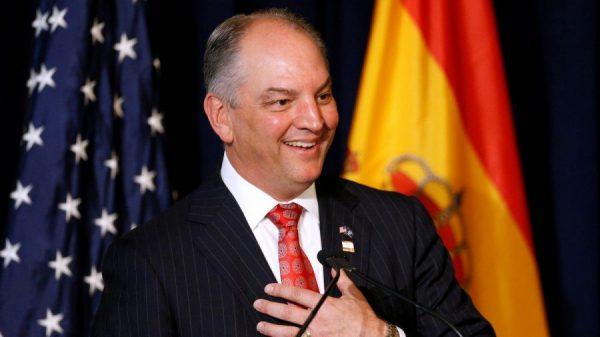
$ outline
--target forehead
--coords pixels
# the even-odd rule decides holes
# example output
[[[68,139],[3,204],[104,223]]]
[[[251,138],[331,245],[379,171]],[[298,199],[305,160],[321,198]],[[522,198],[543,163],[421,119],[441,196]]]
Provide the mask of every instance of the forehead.
[[[313,82],[323,83],[329,76],[327,65],[316,42],[305,32],[295,28],[289,23],[276,19],[258,19],[250,25],[240,42],[240,47],[238,55],[238,68],[252,85],[257,86],[263,81],[278,81],[283,82],[287,81],[300,82],[307,85]]]

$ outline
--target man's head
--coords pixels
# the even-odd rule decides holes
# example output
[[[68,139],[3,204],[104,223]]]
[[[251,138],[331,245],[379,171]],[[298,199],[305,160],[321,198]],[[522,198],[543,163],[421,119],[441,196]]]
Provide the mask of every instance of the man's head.
[[[298,195],[317,179],[321,172],[326,153],[332,141],[338,121],[337,108],[331,92],[331,82],[323,44],[314,29],[297,17],[287,12],[270,10],[245,16],[236,16],[222,23],[212,34],[209,40],[205,57],[205,79],[208,92],[204,102],[204,107],[212,127],[224,143],[227,156],[240,175],[275,198],[281,200],[288,200]]]
[[[244,81],[235,66],[240,49],[240,41],[251,24],[262,19],[275,19],[292,27],[298,31],[307,34],[317,46],[328,69],[326,48],[318,32],[301,17],[284,9],[273,8],[246,15],[236,15],[228,19],[215,28],[208,39],[205,52],[203,69],[206,91],[215,93],[227,100],[230,104],[235,105],[235,90]]]

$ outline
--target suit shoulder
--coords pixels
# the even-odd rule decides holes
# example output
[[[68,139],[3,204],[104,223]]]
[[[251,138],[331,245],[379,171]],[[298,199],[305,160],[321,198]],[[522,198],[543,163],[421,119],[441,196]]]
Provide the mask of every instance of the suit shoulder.
[[[189,235],[186,226],[187,222],[186,217],[189,211],[191,203],[197,193],[197,189],[176,202],[168,208],[162,211],[145,223],[126,233],[116,240],[117,242],[133,244],[139,247],[147,246],[164,245],[167,240]]]
[[[357,198],[362,202],[370,200],[374,200],[405,203],[410,204],[413,202],[414,197],[409,196],[393,191],[389,191],[378,189],[362,184],[342,178],[331,178],[323,181],[324,188],[336,191],[337,190],[344,194],[349,193]]]
[[[352,209],[355,209],[359,215],[378,224],[379,229],[383,227],[412,232],[414,224],[418,217],[422,217],[421,211],[422,207],[417,198],[413,196],[408,196],[397,192],[381,190],[341,178],[335,178],[322,183],[321,189],[329,192],[332,197],[340,201]]]

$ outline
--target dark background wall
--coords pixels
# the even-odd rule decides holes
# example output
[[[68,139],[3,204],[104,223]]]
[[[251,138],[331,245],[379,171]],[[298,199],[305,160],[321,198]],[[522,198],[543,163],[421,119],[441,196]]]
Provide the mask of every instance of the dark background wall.
[[[599,223],[599,158],[598,63],[598,0],[540,0],[524,1],[496,0],[495,6],[508,79],[532,225],[551,332],[553,336],[598,336],[598,302]],[[168,147],[168,162],[173,188],[184,196],[220,163],[222,150],[201,112],[203,95],[201,65],[204,44],[211,30],[220,22],[233,14],[271,6],[284,6],[305,16],[321,31],[328,46],[335,92],[341,116],[341,124],[326,166],[326,174],[338,174],[341,169],[350,122],[371,22],[372,3],[368,1],[320,1],[148,0],[149,17],[153,46],[161,57],[161,108],[165,113]],[[8,196],[14,187],[26,106],[26,80],[29,74],[29,57],[33,40],[31,22],[35,16],[36,0],[24,1],[4,1],[0,10],[0,201],[0,234],[11,203]]]

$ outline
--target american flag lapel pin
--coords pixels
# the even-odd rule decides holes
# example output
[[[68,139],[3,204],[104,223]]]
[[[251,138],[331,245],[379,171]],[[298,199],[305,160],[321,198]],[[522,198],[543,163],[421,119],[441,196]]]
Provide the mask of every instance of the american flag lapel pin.
[[[342,250],[345,252],[351,253],[355,253],[355,249],[353,241],[353,232],[349,227],[345,226],[341,226],[340,225],[339,230],[342,240]]]

